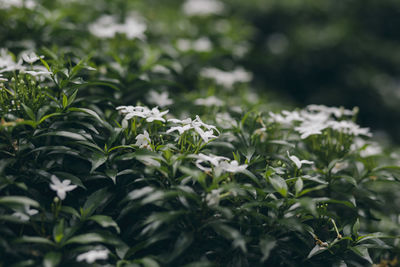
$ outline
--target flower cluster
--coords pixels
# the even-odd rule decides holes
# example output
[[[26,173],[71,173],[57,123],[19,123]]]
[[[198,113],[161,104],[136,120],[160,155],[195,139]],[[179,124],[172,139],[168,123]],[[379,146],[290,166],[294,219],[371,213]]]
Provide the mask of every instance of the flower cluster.
[[[148,107],[142,106],[120,106],[116,108],[121,114],[125,115],[125,120],[128,120],[134,117],[136,117],[145,118],[147,122],[152,122],[156,120],[158,121],[165,122],[165,119],[161,117],[168,113],[168,110],[162,112],[161,113],[157,107],[152,108],[151,111]]]
[[[212,154],[206,155],[202,153],[200,153],[197,157],[196,163],[195,163],[198,168],[204,171],[209,172],[213,170],[211,169],[216,169],[216,173],[221,173],[219,172],[224,171],[232,173],[242,172],[246,169],[248,165],[247,164],[241,165],[235,160],[230,160],[229,158],[222,156],[217,156]],[[206,167],[201,164],[205,162],[206,162],[212,167]]]
[[[94,22],[89,25],[89,31],[94,35],[100,38],[110,38],[114,37],[117,33],[121,34],[125,34],[128,39],[132,39],[136,38],[141,39],[145,39],[145,33],[147,26],[141,20],[138,16],[132,15],[127,18],[124,23],[117,23],[117,17],[108,15],[103,15]]]
[[[368,128],[362,128],[351,120],[346,119],[346,117],[355,115],[354,111],[349,110],[342,108],[327,107],[322,105],[309,105],[306,109],[299,111],[283,111],[277,114],[270,112],[268,121],[272,123],[278,123],[290,128],[294,126],[294,130],[300,134],[301,139],[305,139],[313,135],[321,135],[325,129],[329,128],[335,131],[354,136],[372,136]]]
[[[203,141],[207,143],[210,139],[218,137],[214,135],[214,131],[218,132],[219,133],[218,129],[214,126],[213,125],[209,125],[203,122],[198,115],[196,115],[196,119],[192,120],[191,118],[188,118],[184,120],[174,119],[169,119],[168,122],[171,122],[176,124],[180,124],[182,126],[177,126],[171,127],[168,131],[167,129],[167,133],[170,133],[174,131],[178,131],[181,136],[184,132],[185,132],[191,129],[194,129],[199,135],[203,140]]]
[[[249,82],[252,80],[253,76],[251,73],[246,71],[242,68],[239,67],[230,72],[221,70],[216,68],[206,68],[201,71],[201,74],[203,77],[215,80],[216,83],[221,85],[225,87],[227,89],[231,89],[234,84],[240,82]]]

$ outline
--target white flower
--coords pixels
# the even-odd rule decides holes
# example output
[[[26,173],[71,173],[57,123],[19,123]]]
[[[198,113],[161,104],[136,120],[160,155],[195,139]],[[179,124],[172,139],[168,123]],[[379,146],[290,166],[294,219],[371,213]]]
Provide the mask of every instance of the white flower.
[[[329,114],[333,114],[336,118],[340,118],[343,116],[350,116],[354,115],[354,111],[346,109],[345,109],[342,107],[339,108],[335,107],[328,107],[324,105],[308,105],[307,108],[308,110],[316,112],[320,112]]]
[[[159,120],[160,121],[165,122],[165,119],[161,117],[168,113],[168,110],[161,112],[159,111],[157,107],[156,107],[152,109],[150,113],[147,117],[146,120],[147,122],[151,122],[155,120]]]
[[[300,169],[302,166],[302,164],[308,164],[310,165],[315,163],[312,161],[305,160],[301,160],[296,156],[295,155],[291,156],[289,153],[289,151],[287,151],[287,154],[291,161],[295,164],[298,169]]]
[[[210,207],[214,206],[218,206],[219,205],[221,189],[213,189],[211,192],[206,195],[206,199],[205,199],[208,206]]]
[[[184,120],[172,119],[167,120],[170,122],[182,124],[182,126],[178,126],[172,127],[168,130],[167,129],[166,133],[170,133],[174,131],[178,131],[180,135],[184,133],[184,132],[188,130],[193,129],[198,133],[203,140],[203,141],[207,143],[208,142],[210,138],[214,138],[218,137],[214,135],[214,130],[219,133],[219,132],[215,126],[203,123],[198,115],[196,115],[196,119],[195,120],[191,120],[190,118]],[[206,131],[202,128],[202,127],[206,129]]]
[[[53,174],[51,178],[52,184],[50,184],[50,188],[55,191],[57,191],[57,196],[62,200],[64,200],[66,196],[66,192],[74,190],[77,186],[75,185],[70,185],[71,181],[69,180],[65,180],[62,182],[54,175]]]
[[[30,217],[38,213],[38,210],[34,209],[30,209],[29,205],[24,205],[24,212],[17,211],[11,215],[18,218],[22,221],[29,221]]]
[[[218,113],[216,116],[216,121],[220,127],[225,128],[223,129],[228,129],[233,127],[237,127],[238,125],[237,121],[232,118],[229,113],[225,112],[223,113]]]
[[[169,97],[168,92],[165,92],[159,93],[153,90],[151,90],[148,95],[147,100],[149,103],[154,104],[162,108],[169,105],[173,104],[173,102],[172,100],[167,97]]]
[[[28,52],[26,51],[22,53],[21,58],[27,63],[31,64],[35,62],[41,58],[45,57],[43,56],[39,56],[41,57],[37,56],[34,52]]]
[[[200,98],[195,100],[194,103],[194,104],[199,105],[208,106],[206,107],[215,106],[219,107],[224,105],[224,102],[216,97],[214,96],[210,96],[206,98]]]
[[[187,0],[182,7],[184,13],[189,16],[196,16],[194,15],[202,16],[214,14],[220,14],[222,13],[224,9],[224,5],[220,2],[216,0]]]
[[[124,23],[121,24],[117,22],[117,18],[115,16],[105,15],[102,16],[93,23],[89,25],[89,31],[94,35],[100,38],[110,38],[114,37],[118,33],[125,34],[128,39],[132,39],[136,38],[141,39],[145,39],[144,33],[147,27],[141,20],[141,18],[134,14],[126,19]]]
[[[147,122],[151,122],[155,120],[159,120],[160,121],[165,122],[165,119],[161,117],[168,113],[168,109],[167,111],[160,112],[157,107],[154,108],[150,110],[148,107],[138,106],[135,107],[131,106],[120,106],[116,108],[121,114],[125,115],[125,120],[128,120],[134,117],[138,117],[145,118]]]
[[[85,261],[90,264],[94,263],[97,260],[104,260],[108,258],[108,253],[109,253],[107,249],[103,250],[94,250],[81,254],[77,256],[77,261]]]
[[[221,168],[225,171],[232,173],[240,172],[244,171],[247,167],[248,166],[247,164],[241,165],[235,160],[234,160],[229,163],[226,161],[220,162],[222,163],[218,166]]]
[[[328,123],[329,127],[337,131],[342,132],[346,134],[357,136],[362,135],[370,137],[373,135],[369,132],[369,128],[360,128],[360,126],[351,121],[329,121]]]
[[[216,167],[218,167],[220,163],[220,161],[225,160],[229,160],[229,158],[221,156],[216,156],[212,154],[207,155],[200,153],[198,156],[198,158],[195,164],[198,168],[204,171],[210,171],[213,169],[206,167],[200,164],[206,161],[210,163],[212,165]]]
[[[180,39],[177,41],[177,45],[178,49],[185,52],[191,50],[199,52],[208,52],[212,50],[212,44],[208,37],[202,37],[198,39],[193,41],[188,39]]]
[[[135,139],[138,141],[134,144],[140,147],[138,148],[145,148],[151,150],[152,150],[150,144],[151,144],[151,140],[149,136],[149,134],[145,129],[143,134],[141,134],[137,135]]]
[[[247,164],[241,165],[235,160],[229,162],[229,158],[221,156],[216,156],[211,154],[207,155],[200,153],[197,160],[196,159],[195,165],[200,169],[204,171],[211,171],[212,169],[213,168],[203,166],[202,163],[207,162],[212,166],[214,166],[217,172],[224,171],[233,173],[240,172],[244,171],[247,167],[248,166]]]
[[[27,68],[21,64],[23,63],[22,59],[21,59],[17,62],[14,61],[13,57],[9,54],[7,49],[2,48],[1,50],[0,48],[0,73],[13,71],[18,70],[23,70]]]
[[[230,72],[223,71],[219,69],[213,68],[206,68],[201,71],[201,75],[206,78],[215,79],[216,83],[221,85],[228,89],[231,89],[233,85],[234,84],[238,82],[250,82],[252,79],[252,75],[251,73],[246,71],[242,68],[237,68],[234,70]]]
[[[295,130],[299,132],[301,134],[300,138],[302,139],[306,139],[308,137],[312,135],[317,135],[322,134],[322,130],[326,129],[327,127],[327,125],[319,122],[305,121],[307,122],[303,122],[299,127],[295,127]]]
[[[37,3],[33,0],[0,0],[0,8],[3,9],[9,9],[12,7],[20,8],[24,7],[28,9],[34,9],[37,5]]]
[[[279,123],[285,125],[290,125],[294,122],[298,121],[302,121],[305,119],[301,117],[299,112],[297,111],[292,111],[292,112],[285,110],[283,110],[282,113],[284,115],[278,114],[274,114],[276,113],[269,112],[269,117],[268,121],[271,122]]]

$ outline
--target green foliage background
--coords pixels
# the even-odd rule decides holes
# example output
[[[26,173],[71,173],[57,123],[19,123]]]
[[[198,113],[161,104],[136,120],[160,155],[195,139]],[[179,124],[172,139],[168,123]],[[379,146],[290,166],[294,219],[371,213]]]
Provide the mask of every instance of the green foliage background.
[[[2,58],[11,57],[17,63],[26,49],[45,57],[32,64],[23,63],[26,70],[2,71],[0,105],[0,265],[8,266],[341,266],[396,265],[399,254],[399,185],[400,173],[398,149],[357,135],[327,127],[319,133],[302,138],[298,131],[300,121],[282,122],[274,118],[287,106],[279,95],[265,88],[293,88],[292,82],[300,89],[330,86],[336,90],[344,79],[341,67],[333,68],[338,73],[334,82],[294,73],[313,69],[324,72],[325,57],[315,56],[315,61],[306,56],[309,50],[326,55],[333,49],[344,50],[355,63],[363,58],[346,51],[350,28],[333,18],[331,25],[302,25],[299,10],[318,16],[339,14],[344,6],[313,1],[225,2],[225,11],[220,14],[187,17],[182,11],[182,1],[108,1],[35,1],[35,6],[0,8],[0,42],[6,50],[2,50]],[[130,38],[124,33],[108,38],[98,38],[87,29],[103,14],[114,14],[121,24],[131,16],[132,10],[141,16],[147,26],[144,38]],[[116,107],[123,105],[155,107],[148,94],[152,90],[168,93],[174,103],[160,110],[170,110],[161,120],[150,121],[138,116],[128,119]],[[277,30],[267,21],[281,14],[288,31],[289,47],[283,54],[273,56],[262,46],[264,35]],[[228,88],[217,81],[203,76],[203,69],[211,67],[230,72],[243,65],[254,72],[253,83],[238,81]],[[197,114],[206,123],[218,127],[211,132],[218,137],[206,142],[195,128],[181,134],[167,130],[176,125],[167,118],[194,119]],[[228,171],[205,161],[198,167],[202,154],[224,156],[247,168],[241,171]],[[54,177],[77,186],[62,199],[50,186]],[[212,49],[180,49],[179,40],[193,42],[207,36]],[[339,115],[329,114],[329,121],[349,124],[357,119],[357,110],[346,116],[344,108],[338,108]],[[106,250],[108,257],[92,262],[77,261],[84,252]],[[216,96],[224,104],[198,105],[196,100]],[[137,137],[146,131],[150,134],[147,146],[137,145]],[[308,107],[289,114],[319,115]],[[25,71],[40,67],[47,75],[30,74]],[[351,88],[363,88],[361,79],[352,79]],[[314,162],[299,166],[291,156]],[[328,27],[322,36],[313,38],[320,27]],[[283,84],[276,74],[293,80]],[[380,147],[379,153],[366,153],[375,146]],[[370,65],[356,65],[362,73]],[[349,106],[354,104],[343,99],[339,104]],[[358,97],[367,102],[366,94],[359,92]],[[384,60],[396,60],[382,52]],[[229,119],[221,120],[220,114],[228,114]]]

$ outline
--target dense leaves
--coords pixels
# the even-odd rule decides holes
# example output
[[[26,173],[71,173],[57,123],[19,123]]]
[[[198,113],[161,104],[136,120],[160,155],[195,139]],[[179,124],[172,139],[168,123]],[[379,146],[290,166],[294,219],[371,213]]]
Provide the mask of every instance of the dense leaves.
[[[355,124],[358,110],[313,105],[292,111],[282,110],[278,99],[266,94],[256,94],[250,84],[252,74],[239,66],[240,59],[246,56],[245,43],[252,31],[240,18],[227,16],[228,6],[216,1],[203,1],[213,9],[197,6],[192,2],[152,5],[145,5],[139,1],[96,1],[96,5],[71,0],[67,7],[55,1],[16,1],[9,5],[0,1],[0,13],[10,24],[0,24],[10,41],[1,52],[0,63],[1,84],[0,99],[0,265],[42,266],[83,266],[92,265],[131,266],[319,266],[341,265],[354,266],[389,262],[394,266],[399,252],[399,159],[395,148],[387,148],[372,139],[370,131]],[[32,28],[26,36],[33,44],[17,43],[25,31]],[[249,29],[236,31],[235,27],[242,24]],[[158,14],[157,23],[149,23]],[[25,20],[28,13],[33,20]]]

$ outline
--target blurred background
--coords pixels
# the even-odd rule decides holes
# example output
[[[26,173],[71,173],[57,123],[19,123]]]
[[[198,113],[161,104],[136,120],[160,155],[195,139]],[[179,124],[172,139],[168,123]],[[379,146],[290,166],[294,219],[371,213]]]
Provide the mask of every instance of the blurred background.
[[[232,9],[249,21],[254,28],[249,56],[244,59],[244,65],[254,73],[255,82],[261,84],[260,88],[277,91],[287,99],[301,105],[312,103],[348,107],[358,106],[360,110],[359,123],[377,130],[383,130],[389,134],[393,140],[400,143],[400,1],[390,0],[346,0],[342,1],[330,0],[321,1],[317,0],[264,0],[242,1],[233,1]]]
[[[172,71],[173,81],[178,81],[180,85],[171,85],[170,89],[197,88],[200,70],[212,66],[231,73],[238,65],[253,73],[252,86],[259,92],[278,95],[282,103],[292,107],[302,107],[308,104],[321,104],[351,108],[357,105],[360,109],[358,121],[361,125],[387,134],[382,135],[400,144],[400,1],[396,0],[229,0],[90,0],[84,1],[68,0],[0,0],[0,44],[14,53],[33,48],[52,47],[52,51],[57,51],[57,47],[81,47],[81,51],[73,51],[78,56],[92,55],[95,63],[100,66],[105,55],[111,57],[128,70],[123,77],[121,70],[115,78],[124,82],[127,88],[134,86],[130,81],[140,76],[128,77],[135,72],[145,73],[144,68],[139,68],[138,61],[156,55],[153,62],[143,64],[146,68],[160,64]],[[146,25],[146,36],[137,38],[129,43],[123,38],[105,43],[94,38],[88,42],[86,37],[89,31],[100,38],[102,33],[91,31],[91,25],[108,14],[112,14],[115,21],[124,22],[128,16],[140,17]],[[129,51],[136,47],[144,53],[134,55]],[[12,7],[18,5],[26,7],[25,13]],[[82,41],[77,37],[77,33],[82,35]],[[77,8],[84,11],[77,14]],[[36,40],[31,43],[23,40]]]

